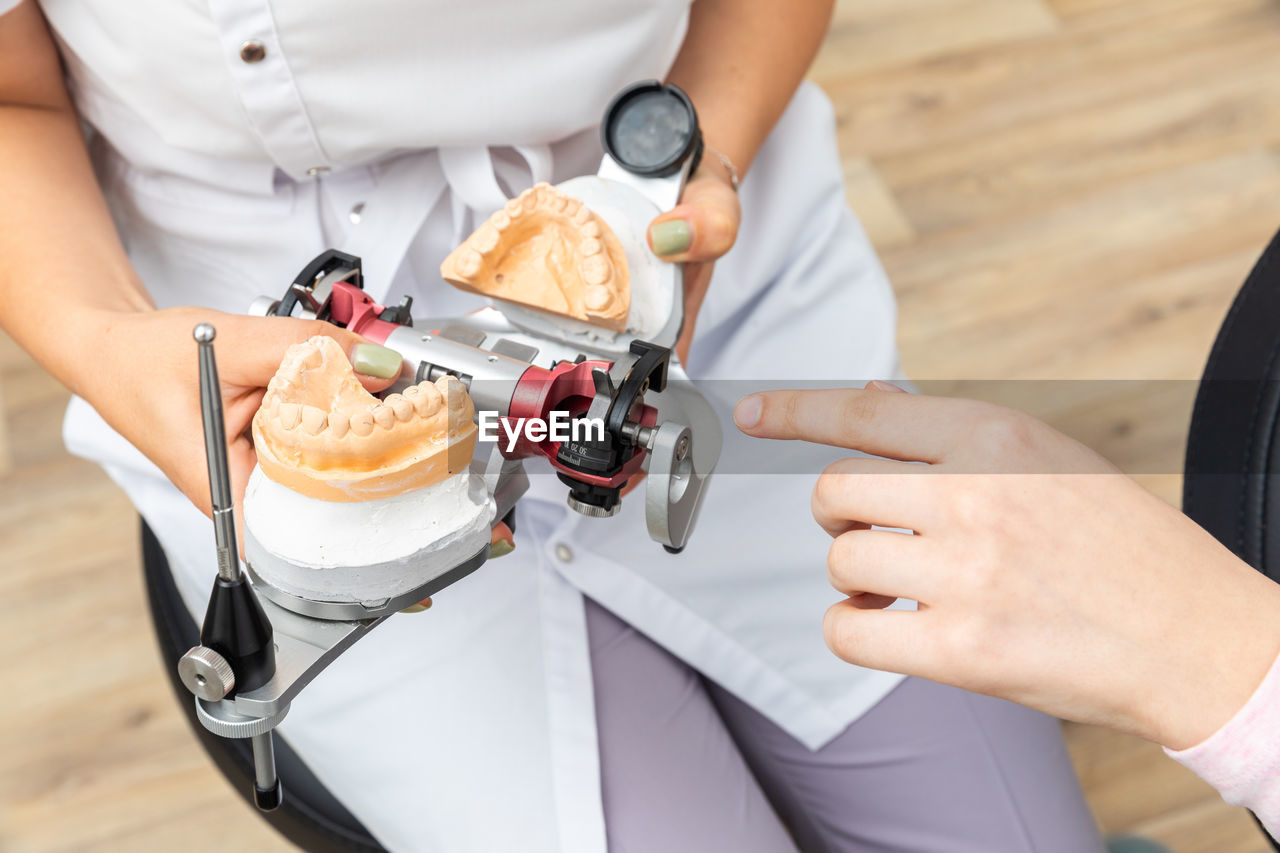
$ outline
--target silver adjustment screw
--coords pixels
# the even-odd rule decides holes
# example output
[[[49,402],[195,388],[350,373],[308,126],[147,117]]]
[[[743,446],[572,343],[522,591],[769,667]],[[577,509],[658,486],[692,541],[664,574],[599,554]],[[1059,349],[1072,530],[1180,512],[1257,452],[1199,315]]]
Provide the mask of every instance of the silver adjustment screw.
[[[676,461],[681,462],[687,457],[690,445],[690,439],[688,435],[682,435],[678,441],[675,450],[675,457]]]
[[[647,450],[652,451],[656,434],[656,429],[652,427],[643,426],[636,422],[628,421],[623,424],[622,429],[623,435],[643,447]]]
[[[178,672],[180,679],[190,692],[199,698],[209,701],[220,701],[235,687],[235,677],[232,668],[220,654],[210,648],[196,645],[184,654],[178,664]]]

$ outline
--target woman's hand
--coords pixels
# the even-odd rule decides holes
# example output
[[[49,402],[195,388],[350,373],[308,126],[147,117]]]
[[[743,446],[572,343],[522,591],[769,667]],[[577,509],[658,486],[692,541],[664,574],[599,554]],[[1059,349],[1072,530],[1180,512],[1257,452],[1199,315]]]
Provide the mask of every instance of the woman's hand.
[[[184,494],[208,516],[211,511],[197,368],[197,348],[191,333],[197,322],[211,322],[217,329],[215,345],[222,394],[230,473],[240,543],[243,548],[243,495],[256,460],[250,433],[251,422],[260,405],[267,386],[289,346],[325,334],[341,343],[366,390],[377,393],[391,385],[401,372],[402,358],[398,353],[327,322],[289,318],[264,318],[227,314],[207,309],[188,307],[149,312],[112,314],[103,318],[105,347],[111,356],[102,360],[92,389],[84,388],[87,398],[105,419],[159,467]],[[511,530],[501,522],[491,532],[491,557],[503,556],[514,548]],[[409,610],[422,610],[431,605],[430,598]]]
[[[704,138],[735,165],[740,176],[745,176],[764,142],[795,93],[820,46],[832,13],[833,0],[810,0],[801,4],[784,0],[700,0],[691,6],[684,40],[664,82],[679,86],[693,101]],[[740,213],[728,170],[712,151],[706,151],[677,208],[656,218],[650,230],[650,247],[666,260],[685,262],[686,312],[684,330],[676,347],[680,359],[687,363],[696,317],[711,277],[713,262],[730,249],[736,239]],[[669,224],[684,219],[687,227]]]
[[[648,231],[651,250],[666,261],[684,263],[685,324],[675,350],[683,363],[687,362],[698,311],[705,297],[715,261],[729,251],[736,240],[741,213],[737,194],[727,167],[712,155],[704,155],[702,162],[686,184],[679,205],[655,218]]]
[[[358,335],[322,321],[233,315],[202,308],[187,307],[147,312],[105,314],[101,319],[103,357],[97,363],[94,380],[78,389],[102,416],[152,461],[207,516],[211,510],[200,403],[196,345],[191,332],[198,322],[212,322],[218,331],[215,346],[222,391],[229,466],[237,518],[243,520],[242,497],[256,460],[249,432],[250,423],[287,348],[314,335],[328,335],[339,342],[352,361],[365,388],[372,392],[387,388],[399,374],[402,358],[392,350],[367,342]]]
[[[1179,512],[1152,496],[1087,448],[1025,414],[978,402],[909,395],[880,382],[865,390],[778,392],[751,395],[738,404],[736,418],[742,431],[761,438],[802,439],[864,451],[887,459],[848,458],[827,468],[815,487],[812,505],[816,520],[833,539],[828,562],[830,583],[848,598],[829,609],[824,626],[827,643],[841,658],[865,666],[911,674],[1022,703],[1061,717],[1123,729],[1176,749],[1196,744],[1218,729],[1248,700],[1280,650],[1280,587],[1247,566]],[[899,596],[920,602],[917,612],[880,609]],[[914,530],[916,535],[870,529],[870,525]]]

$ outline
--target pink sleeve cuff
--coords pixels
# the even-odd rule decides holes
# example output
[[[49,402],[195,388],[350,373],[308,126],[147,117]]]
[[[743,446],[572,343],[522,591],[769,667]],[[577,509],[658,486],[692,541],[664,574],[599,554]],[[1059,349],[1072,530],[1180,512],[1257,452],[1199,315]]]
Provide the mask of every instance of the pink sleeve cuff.
[[[1228,803],[1246,807],[1253,811],[1274,837],[1280,838],[1280,657],[1278,657],[1261,684],[1249,700],[1224,726],[1201,743],[1183,750],[1165,750],[1167,754],[1190,769],[1218,790]]]

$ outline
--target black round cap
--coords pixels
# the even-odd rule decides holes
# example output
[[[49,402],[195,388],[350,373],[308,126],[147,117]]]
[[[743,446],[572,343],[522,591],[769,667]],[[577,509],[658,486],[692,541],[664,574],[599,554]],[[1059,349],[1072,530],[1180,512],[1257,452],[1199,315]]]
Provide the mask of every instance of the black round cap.
[[[702,152],[702,141],[695,110],[690,99],[679,87],[651,80],[634,84],[617,95],[606,109],[601,131],[603,147],[609,155],[629,172],[648,177],[664,177],[678,172],[686,159],[692,158],[691,171],[695,168]]]
[[[266,790],[259,788],[254,784],[254,797],[255,803],[259,810],[264,811],[273,811],[281,805],[283,798],[283,794],[281,782],[278,778],[273,788]]]

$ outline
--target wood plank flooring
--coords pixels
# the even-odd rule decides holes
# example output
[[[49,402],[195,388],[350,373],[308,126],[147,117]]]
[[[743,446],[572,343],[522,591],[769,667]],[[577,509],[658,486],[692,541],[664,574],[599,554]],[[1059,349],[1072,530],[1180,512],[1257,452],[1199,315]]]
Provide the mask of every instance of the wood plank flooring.
[[[900,339],[907,370],[930,391],[970,394],[1022,405],[1096,447],[1167,500],[1176,501],[1184,436],[1197,375],[1230,299],[1280,219],[1280,6],[1272,0],[842,0],[812,76],[834,99],[849,197],[883,258],[901,300]],[[207,762],[172,702],[146,625],[133,511],[99,469],[65,455],[58,433],[65,393],[7,339],[0,336],[0,599],[8,604],[0,629],[0,675],[14,688],[0,710],[0,851],[282,850],[287,847],[249,813]],[[1098,821],[1109,832],[1134,832],[1161,840],[1178,853],[1261,853],[1269,848],[1250,820],[1149,744],[1094,728],[1068,725],[1068,743]]]

